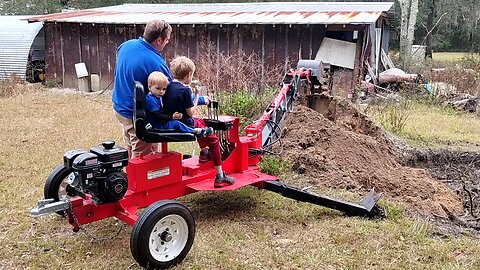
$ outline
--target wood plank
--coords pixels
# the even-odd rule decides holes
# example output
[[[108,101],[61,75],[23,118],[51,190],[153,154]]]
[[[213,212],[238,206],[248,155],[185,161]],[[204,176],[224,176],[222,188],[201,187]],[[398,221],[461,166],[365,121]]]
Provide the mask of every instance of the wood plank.
[[[287,26],[288,32],[287,43],[288,53],[287,55],[288,59],[288,63],[287,68],[295,68],[298,62],[300,56],[299,55],[301,49],[301,45],[300,28],[302,28],[297,25]]]
[[[217,42],[218,50],[220,54],[228,54],[228,48],[227,39],[228,33],[228,29],[229,28],[221,26],[223,27],[220,27],[217,33],[218,34],[218,38]]]
[[[185,25],[181,25],[177,27],[176,27],[174,32],[172,33],[173,35],[173,40],[171,36],[171,46],[167,46],[164,50],[163,54],[168,64],[174,57],[179,56],[187,56],[188,54],[188,46],[186,37],[188,34],[188,27],[187,29]]]
[[[265,32],[263,44],[264,44],[264,53],[265,65],[270,66],[274,66],[275,64],[275,28],[271,25],[266,25],[265,27],[264,34]]]
[[[81,49],[79,45],[80,34],[80,30],[78,24],[61,24],[61,31],[63,39],[63,50],[62,54],[63,60],[63,87],[74,88],[78,88],[78,82],[76,73],[75,64],[81,62],[80,53]]]
[[[103,89],[112,83],[114,76],[114,69],[116,61],[116,51],[118,46],[124,41],[123,37],[119,37],[115,35],[116,29],[116,25],[108,25],[108,33],[107,40],[106,44],[107,50],[105,55],[106,57],[107,64],[105,68],[104,67],[105,71],[100,78],[100,88]]]
[[[104,82],[109,75],[108,65],[114,65],[115,62],[109,63],[109,57],[107,57],[109,53],[108,50],[108,40],[109,30],[107,25],[101,24],[102,25],[97,25],[99,33],[98,40],[98,56],[97,54],[98,60],[98,65],[99,67],[98,72],[100,84],[100,89],[104,89],[108,84],[110,82]]]
[[[285,69],[286,68],[285,64],[286,58],[287,55],[285,50],[287,41],[286,40],[286,26],[284,25],[277,25],[274,27],[275,33],[275,43],[274,62],[276,66],[281,66]]]
[[[57,69],[59,57],[57,55],[57,47],[55,43],[56,36],[57,32],[56,29],[56,25],[49,23],[44,24],[45,42],[45,74],[47,83],[57,83],[57,76],[58,78]]]
[[[299,56],[300,59],[312,59],[311,56],[310,40],[311,38],[311,26],[309,25],[305,26],[299,27],[299,45],[300,49]]]
[[[92,73],[96,73],[96,65],[91,63],[94,62],[94,61],[92,53],[92,49],[94,48],[90,43],[90,38],[93,34],[92,35],[90,24],[81,24],[79,29],[80,33],[80,39],[79,37],[80,45],[80,51],[81,49],[80,57],[80,61],[85,63],[88,70],[90,74]]]
[[[381,54],[382,64],[385,60],[385,64],[384,65],[386,69],[396,68],[395,67],[395,66],[393,62],[389,56],[387,55],[383,49],[383,47],[381,50]]]
[[[186,55],[188,58],[195,59],[197,51],[196,32],[196,25],[195,27],[191,26],[189,26],[189,36],[188,34],[186,38],[187,46],[187,55]]]
[[[373,82],[375,85],[379,83],[376,82],[378,82],[377,78],[373,69],[368,62],[368,61],[365,62],[369,76],[371,77]]]
[[[311,48],[312,52],[311,59],[315,59],[316,56],[322,42],[325,36],[326,36],[327,30],[325,26],[326,25],[313,25],[312,28],[312,39]]]
[[[88,26],[89,30],[90,28],[90,33],[88,41],[90,48],[91,59],[90,64],[91,73],[99,75],[100,71],[100,64],[99,43],[100,45],[99,38],[99,29],[98,25],[90,24]]]

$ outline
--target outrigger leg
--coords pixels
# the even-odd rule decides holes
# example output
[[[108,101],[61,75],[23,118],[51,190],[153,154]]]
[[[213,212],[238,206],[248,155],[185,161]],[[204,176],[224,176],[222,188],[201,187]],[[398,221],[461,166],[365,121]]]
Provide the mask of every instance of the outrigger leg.
[[[279,181],[263,181],[263,188],[273,192],[275,192],[285,197],[304,202],[311,203],[340,211],[352,216],[365,216],[374,217],[374,212],[372,210],[382,195],[382,193],[375,193],[374,188],[363,198],[359,204],[344,201],[323,196],[315,193],[302,190],[287,185]]]

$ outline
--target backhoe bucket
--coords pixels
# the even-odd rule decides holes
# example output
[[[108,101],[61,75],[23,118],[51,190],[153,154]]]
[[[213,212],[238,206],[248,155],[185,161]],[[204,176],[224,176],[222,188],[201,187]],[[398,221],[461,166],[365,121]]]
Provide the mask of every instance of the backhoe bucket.
[[[306,106],[324,115],[328,118],[330,114],[334,117],[335,113],[336,103],[332,96],[332,73],[330,68],[330,64],[315,60],[300,60],[297,64],[297,69],[309,70],[309,75],[307,81],[303,84],[297,84],[298,89],[297,90],[301,103]]]

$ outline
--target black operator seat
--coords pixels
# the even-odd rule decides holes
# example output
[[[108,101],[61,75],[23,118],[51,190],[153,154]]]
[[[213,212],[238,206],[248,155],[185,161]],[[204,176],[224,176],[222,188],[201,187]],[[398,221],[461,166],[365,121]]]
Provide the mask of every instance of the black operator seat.
[[[189,133],[185,133],[174,130],[164,130],[149,128],[150,124],[146,121],[146,94],[143,86],[140,82],[136,81],[135,83],[134,96],[134,111],[133,118],[136,134],[139,139],[148,143],[173,142],[193,141],[196,139],[194,134]]]

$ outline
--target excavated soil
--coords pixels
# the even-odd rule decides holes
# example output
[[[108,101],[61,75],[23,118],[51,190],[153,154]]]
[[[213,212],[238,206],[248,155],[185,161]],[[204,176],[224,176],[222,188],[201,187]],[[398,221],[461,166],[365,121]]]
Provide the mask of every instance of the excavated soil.
[[[301,105],[296,106],[293,112],[289,114],[282,134],[283,147],[282,158],[291,163],[294,170],[310,179],[308,184],[320,187],[347,189],[363,194],[373,188],[378,192],[383,192],[385,198],[398,203],[405,205],[407,210],[425,216],[435,216],[446,217],[446,212],[442,209],[442,205],[454,214],[463,214],[463,205],[462,198],[444,183],[434,178],[430,172],[422,168],[414,168],[400,164],[398,151],[385,132],[347,102],[329,98],[321,107],[315,107],[316,111]]]
[[[460,218],[450,216],[453,222],[464,227],[470,227],[480,232],[480,153],[473,152],[455,151],[447,149],[422,149],[406,148],[403,152],[401,162],[409,166],[414,166],[426,169],[437,179],[451,188],[457,194],[462,198],[464,212]]]

